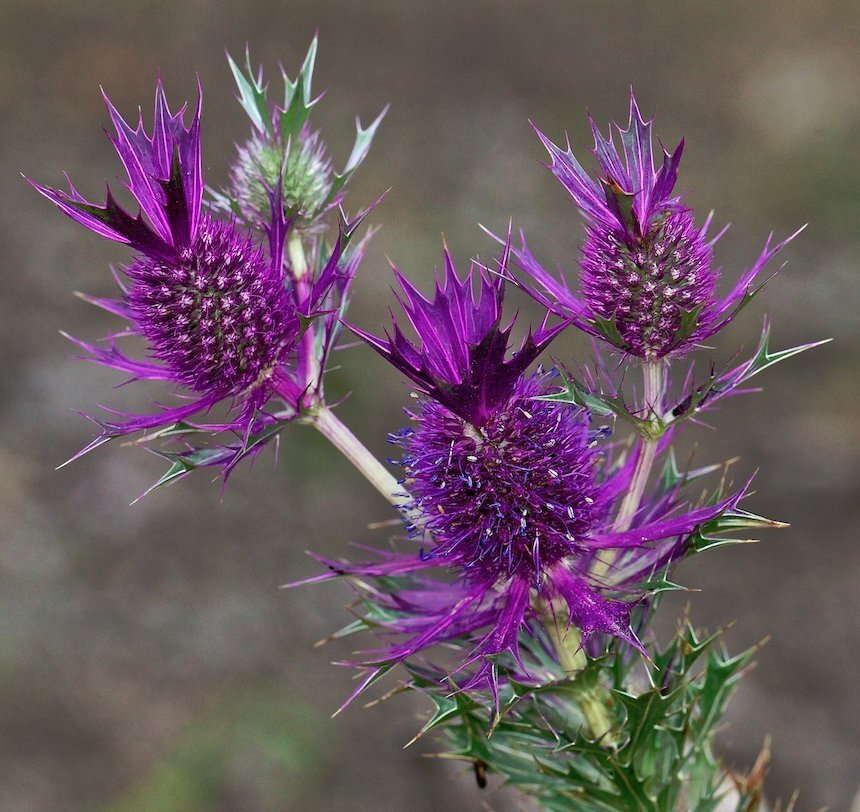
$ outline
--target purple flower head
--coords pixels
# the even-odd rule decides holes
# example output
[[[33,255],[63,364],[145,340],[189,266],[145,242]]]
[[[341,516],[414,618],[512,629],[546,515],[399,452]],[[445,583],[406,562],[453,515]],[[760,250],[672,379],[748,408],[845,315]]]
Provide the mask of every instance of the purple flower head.
[[[165,260],[142,255],[124,269],[132,284],[125,297],[135,327],[150,342],[150,355],[171,372],[174,380],[197,392],[222,397],[242,395],[267,380],[284,351],[290,348],[299,326],[279,273],[269,265],[260,248],[236,232],[232,224],[215,221],[204,215],[193,243],[181,249],[175,259]]]
[[[519,378],[504,408],[496,411],[478,428],[435,400],[424,400],[412,415],[418,426],[397,436],[396,442],[403,447],[405,476],[411,498],[410,506],[420,512],[422,528],[435,543],[430,555],[462,570],[471,579],[490,584],[516,576],[539,587],[546,568],[577,552],[579,541],[587,536],[604,510],[594,478],[595,454],[584,413],[533,399],[542,393],[538,378]]]
[[[602,431],[591,429],[586,411],[536,399],[545,392],[542,375],[519,379],[508,401],[478,429],[434,399],[423,400],[411,415],[416,425],[392,438],[403,448],[404,484],[413,533],[422,546],[418,552],[381,553],[380,561],[354,565],[322,559],[330,571],[314,581],[346,574],[375,610],[369,614],[384,635],[400,635],[400,640],[366,654],[357,664],[376,674],[443,643],[456,643],[463,656],[454,672],[476,663],[461,688],[496,691],[500,667],[528,678],[520,646],[522,632],[538,637],[543,623],[568,622],[580,631],[583,644],[596,633],[614,636],[642,650],[631,623],[631,608],[643,598],[643,582],[688,551],[691,532],[735,505],[744,492],[699,510],[688,510],[676,489],[655,496],[636,516],[631,530],[615,532],[615,512],[637,465],[638,451],[618,465],[611,465],[604,450],[596,448]],[[594,565],[612,548],[615,563],[602,568]]]
[[[191,389],[195,396],[188,403],[150,415],[126,415],[126,420],[102,423],[103,434],[90,447],[120,434],[166,425],[204,411],[226,398],[239,412],[220,428],[251,430],[257,412],[279,385],[280,370],[299,336],[301,304],[308,306],[324,292],[317,287],[300,303],[288,291],[282,269],[286,223],[277,219],[269,229],[269,256],[231,222],[219,222],[200,210],[203,190],[200,150],[200,101],[188,128],[183,123],[184,106],[172,115],[159,80],[156,90],[153,135],[148,135],[141,120],[133,130],[105,97],[116,134],[111,139],[128,174],[127,186],[142,210],[135,218],[119,206],[108,189],[105,205],[87,202],[70,183],[69,193],[33,184],[70,217],[103,237],[130,245],[137,254],[124,271],[130,283],[122,286],[123,296],[119,300],[90,299],[130,323],[131,330],[148,340],[150,358],[140,361],[125,356],[111,339],[107,349],[78,342],[94,361],[131,373],[133,378],[165,380]],[[333,274],[329,269],[326,277],[330,285]]]
[[[615,123],[620,149],[611,130],[607,139],[591,119],[595,155],[601,173],[596,180],[588,174],[576,159],[568,142],[564,151],[535,128],[551,159],[548,167],[561,182],[586,220],[586,239],[582,250],[580,295],[573,293],[563,278],[557,279],[538,264],[524,241],[514,253],[518,266],[531,281],[521,282],[523,288],[556,313],[566,317],[591,334],[599,336],[629,354],[649,360],[682,353],[721,329],[756,292],[750,285],[767,262],[793,236],[773,247],[768,242],[755,264],[743,274],[731,293],[723,301],[716,298],[718,271],[712,267],[712,246],[723,232],[709,238],[710,217],[698,228],[691,212],[673,192],[684,144],[683,139],[671,153],[661,147],[662,159],[656,166],[652,146],[652,120],[645,121],[631,92],[629,122],[625,129]]]
[[[502,311],[508,250],[503,255],[498,272],[492,273],[481,267],[477,273],[478,294],[474,293],[475,262],[461,282],[446,247],[444,254],[444,275],[440,280],[437,275],[435,297],[431,300],[425,297],[395,268],[395,275],[403,291],[402,295],[394,293],[419,339],[415,345],[405,335],[393,317],[393,336],[386,332],[384,340],[352,327],[357,334],[418,386],[420,390],[475,427],[482,427],[508,401],[526,369],[558,334],[564,325],[548,328],[544,325],[534,333],[530,331],[514,355],[508,359],[509,337],[514,321],[502,327]]]

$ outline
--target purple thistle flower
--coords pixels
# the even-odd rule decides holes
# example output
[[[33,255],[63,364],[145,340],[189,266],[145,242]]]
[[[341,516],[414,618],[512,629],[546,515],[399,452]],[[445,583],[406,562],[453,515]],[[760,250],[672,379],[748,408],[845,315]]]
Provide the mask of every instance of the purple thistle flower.
[[[586,332],[601,337],[627,353],[648,360],[681,354],[721,329],[762,287],[752,288],[756,277],[777,251],[797,234],[772,247],[770,238],[754,265],[743,273],[731,292],[721,301],[715,292],[719,274],[712,266],[712,247],[726,229],[709,238],[710,215],[701,227],[696,226],[692,213],[673,192],[684,144],[683,139],[671,153],[662,148],[662,162],[655,168],[652,146],[652,120],[644,121],[631,91],[629,123],[625,129],[615,125],[621,144],[620,152],[613,140],[612,131],[606,139],[591,119],[595,144],[593,150],[602,175],[596,180],[589,176],[574,156],[568,140],[564,151],[535,128],[551,158],[548,168],[559,179],[586,220],[586,236],[581,263],[581,294],[573,293],[564,278],[556,278],[539,265],[522,237],[521,247],[513,251],[517,263],[529,281],[519,282],[528,293],[554,312],[569,319]]]
[[[351,326],[352,330],[418,386],[420,390],[475,427],[481,427],[511,396],[519,379],[528,367],[559,333],[565,324],[548,329],[544,323],[534,334],[530,331],[514,355],[507,359],[509,337],[514,321],[502,327],[502,314],[508,251],[507,245],[498,270],[493,274],[481,267],[478,274],[478,293],[476,298],[473,285],[476,265],[472,264],[466,278],[460,280],[447,249],[444,250],[444,276],[437,280],[434,300],[427,299],[395,268],[395,275],[403,291],[403,295],[395,294],[419,339],[417,346],[408,339],[393,316],[393,337],[386,331],[384,340]]]
[[[213,427],[247,432],[258,423],[257,413],[271,394],[279,389],[281,369],[298,337],[300,304],[311,307],[332,283],[341,249],[336,249],[322,277],[300,302],[286,289],[283,268],[284,243],[290,223],[277,217],[269,229],[269,257],[231,222],[218,222],[201,210],[203,187],[200,154],[200,97],[190,127],[183,125],[185,106],[172,115],[159,80],[156,89],[153,135],[146,134],[142,119],[133,130],[104,96],[117,135],[110,138],[128,174],[128,187],[142,211],[134,218],[117,204],[108,188],[106,203],[101,206],[88,202],[69,183],[69,193],[32,184],[67,215],[101,236],[130,245],[138,254],[124,270],[130,282],[119,300],[89,299],[129,322],[133,331],[148,339],[150,360],[138,361],[123,354],[111,338],[108,350],[78,341],[94,361],[129,373],[134,378],[165,380],[191,389],[195,395],[187,404],[150,415],[125,415],[126,420],[99,422],[103,432],[85,451],[117,435],[162,426],[204,412],[227,398],[236,412],[226,423]]]
[[[595,633],[614,636],[642,650],[631,622],[631,610],[643,597],[643,581],[687,552],[690,535],[704,523],[737,505],[745,490],[717,504],[685,512],[676,488],[639,513],[634,528],[623,533],[613,531],[614,508],[629,486],[638,456],[634,452],[622,465],[613,467],[595,447],[600,431],[591,430],[586,411],[534,399],[544,393],[542,375],[518,380],[508,400],[478,429],[440,403],[426,398],[411,415],[417,427],[399,433],[392,440],[404,448],[404,486],[412,496],[405,506],[414,522],[413,533],[424,546],[416,553],[380,553],[379,561],[353,565],[320,558],[330,571],[310,581],[354,575],[353,584],[377,610],[369,618],[386,635],[400,635],[400,641],[365,653],[357,665],[371,671],[362,688],[393,665],[441,644],[465,640],[465,657],[455,665],[455,673],[479,661],[460,688],[497,692],[500,666],[526,678],[532,676],[522,659],[520,631],[536,635],[540,625],[557,618],[579,628],[583,646]],[[617,562],[598,578],[593,565],[607,549],[617,550]]]
[[[582,644],[596,633],[614,636],[642,650],[631,624],[631,609],[643,596],[642,584],[655,570],[685,553],[689,536],[698,526],[737,504],[744,491],[717,504],[684,513],[675,492],[664,496],[635,515],[632,529],[623,533],[614,531],[614,511],[630,485],[642,445],[620,466],[612,466],[595,447],[604,430],[591,430],[587,411],[543,400],[543,374],[525,378],[526,367],[559,330],[540,329],[511,359],[506,359],[509,329],[500,327],[506,251],[498,275],[481,272],[479,298],[472,295],[471,275],[461,282],[446,251],[445,273],[431,302],[395,271],[405,295],[398,298],[419,338],[417,345],[407,340],[397,324],[385,340],[355,331],[417,385],[425,395],[410,415],[417,425],[392,437],[403,449],[405,510],[412,535],[423,545],[417,553],[382,553],[380,561],[353,565],[322,559],[330,571],[314,581],[346,574],[373,607],[368,622],[402,639],[365,655],[358,665],[371,671],[359,691],[395,664],[442,643],[465,641],[466,654],[457,671],[478,662],[461,688],[497,691],[499,664],[527,675],[520,648],[520,630],[537,633],[537,626],[558,617],[580,629]],[[594,567],[603,550],[614,549],[625,570]]]

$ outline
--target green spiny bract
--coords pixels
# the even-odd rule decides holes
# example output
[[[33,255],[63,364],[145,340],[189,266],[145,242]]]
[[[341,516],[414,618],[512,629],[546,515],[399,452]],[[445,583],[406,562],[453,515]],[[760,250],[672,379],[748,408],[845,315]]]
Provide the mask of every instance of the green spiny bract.
[[[548,812],[659,812],[682,809],[692,812],[711,812],[734,787],[731,776],[714,755],[713,734],[737,682],[753,656],[755,648],[730,657],[716,634],[702,639],[686,620],[666,648],[650,647],[651,662],[645,665],[614,642],[603,657],[592,659],[578,674],[535,687],[511,681],[500,693],[501,715],[488,737],[487,725],[494,712],[489,702],[474,693],[451,692],[432,671],[410,668],[411,686],[425,693],[434,705],[434,713],[419,735],[441,728],[447,746],[439,756],[478,765],[482,774],[497,775],[538,802]],[[614,725],[599,741],[592,736],[582,706],[585,696],[601,694]],[[749,812],[757,808],[741,796],[735,809]]]
[[[344,186],[369,152],[373,138],[387,108],[365,129],[356,118],[356,135],[352,151],[342,171],[335,171],[320,134],[311,128],[309,118],[311,111],[321,98],[312,94],[312,81],[318,41],[314,38],[296,79],[292,80],[281,66],[284,92],[282,101],[272,102],[268,96],[268,84],[264,81],[262,69],[253,70],[248,52],[242,68],[231,57],[227,57],[239,91],[239,100],[252,123],[252,134],[238,149],[238,154],[231,168],[229,187],[221,192],[210,191],[213,207],[230,212],[258,230],[263,230],[274,214],[281,217],[281,212],[272,211],[276,203],[292,227],[307,231],[317,228],[319,218],[342,201]]]

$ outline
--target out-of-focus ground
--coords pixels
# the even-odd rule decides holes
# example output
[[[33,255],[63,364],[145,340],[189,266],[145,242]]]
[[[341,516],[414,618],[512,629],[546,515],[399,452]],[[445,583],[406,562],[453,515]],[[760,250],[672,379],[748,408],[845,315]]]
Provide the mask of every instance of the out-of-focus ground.
[[[509,218],[529,231],[533,250],[548,262],[572,267],[583,231],[561,188],[538,163],[544,156],[526,118],[558,140],[567,128],[581,155],[588,145],[586,107],[602,122],[625,116],[630,84],[668,146],[688,137],[680,182],[694,208],[734,224],[716,251],[728,281],[753,260],[770,229],[783,236],[808,220],[810,228],[782,254],[789,265],[718,343],[717,359],[754,342],[764,312],[773,318],[776,347],[831,336],[835,343],[765,373],[766,392],[727,402],[708,428],[693,429],[702,463],[740,454],[736,477],[760,469],[748,508],[792,523],[757,545],[718,550],[681,568],[680,580],[702,590],[663,604],[664,631],[688,599],[694,620],[710,629],[737,620],[727,639],[735,649],[772,636],[738,692],[720,742],[730,764],[749,766],[767,733],[773,735],[772,797],[801,790],[797,810],[847,809],[860,783],[860,548],[855,528],[860,517],[860,381],[858,267],[860,248],[860,7],[855,0],[724,0],[718,3],[342,0],[97,3],[4,2],[0,29],[0,354],[0,808],[17,812],[251,810],[515,810],[521,802],[494,784],[481,794],[465,770],[427,758],[433,742],[402,751],[426,708],[408,698],[327,718],[351,687],[349,672],[329,665],[349,648],[313,649],[310,644],[346,622],[347,591],[338,585],[279,592],[278,584],[316,572],[305,548],[340,556],[348,541],[383,542],[367,524],[389,516],[385,503],[320,440],[299,426],[285,437],[277,466],[269,455],[235,475],[225,494],[204,473],[127,506],[162,470],[159,459],[113,444],[58,472],[53,467],[91,439],[93,427],[74,413],[98,402],[139,407],[152,392],[113,389],[115,374],[77,361],[58,329],[92,340],[116,323],[73,297],[73,290],[109,294],[108,264],[128,258],[122,249],[83,232],[27,187],[17,172],[59,184],[66,169],[83,193],[95,195],[121,171],[106,137],[100,83],[126,115],[149,105],[159,69],[172,100],[194,97],[196,71],[204,88],[204,162],[209,182],[223,182],[233,143],[247,134],[223,55],[246,47],[274,73],[279,58],[294,72],[315,29],[322,34],[316,86],[330,89],[314,117],[339,161],[347,157],[355,112],[366,122],[388,101],[393,107],[347,198],[353,210],[392,187],[373,219],[383,224],[357,283],[353,319],[372,329],[386,316],[390,278],[386,255],[426,286],[438,261],[441,231],[459,262],[494,249],[475,223],[503,230]],[[386,456],[386,432],[402,424],[407,389],[381,361],[362,348],[345,353],[335,388],[355,392],[340,411],[373,450]],[[587,357],[587,343],[572,336],[554,350],[563,361]],[[520,299],[524,318],[537,311]]]

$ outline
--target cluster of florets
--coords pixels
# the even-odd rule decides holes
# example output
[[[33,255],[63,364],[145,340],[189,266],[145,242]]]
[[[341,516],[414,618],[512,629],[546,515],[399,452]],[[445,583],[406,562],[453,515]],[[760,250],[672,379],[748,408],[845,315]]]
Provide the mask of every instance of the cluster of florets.
[[[411,496],[410,506],[421,514],[421,528],[435,544],[429,554],[479,580],[492,582],[518,576],[539,587],[545,569],[580,551],[597,518],[598,506],[592,434],[584,411],[535,399],[545,391],[541,377],[520,379],[508,403],[478,428],[430,398],[410,413],[418,426],[396,436],[396,442],[404,448],[405,484]]]
[[[271,375],[283,352],[291,347],[298,330],[298,319],[280,275],[273,273],[260,248],[228,222],[217,222],[203,214],[194,242],[178,250],[176,257],[169,260],[157,257],[139,256],[125,271],[134,284],[125,296],[139,331],[150,343],[151,355],[173,372],[177,381],[198,392],[237,395],[261,383]]]
[[[266,136],[256,132],[237,150],[237,158],[230,171],[231,190],[245,219],[251,222],[265,222],[269,215],[272,190],[281,184],[284,211],[299,218],[299,224],[308,227],[314,225],[314,219],[327,205],[332,188],[333,166],[320,135],[305,125],[296,138],[285,143],[280,136]]]
[[[147,415],[128,415],[122,420],[100,422],[103,432],[88,449],[116,436],[172,424],[208,410],[221,401],[230,397],[230,414],[220,428],[246,433],[257,423],[260,408],[279,391],[273,372],[278,365],[286,362],[300,335],[299,315],[311,302],[298,300],[289,289],[284,268],[285,229],[272,229],[267,255],[250,234],[239,231],[233,222],[218,222],[202,208],[203,188],[200,147],[200,100],[189,128],[183,122],[185,107],[171,114],[161,83],[157,87],[152,136],[147,134],[141,120],[133,130],[108,101],[108,108],[117,132],[113,143],[129,177],[128,187],[148,219],[133,217],[117,205],[109,190],[104,206],[87,202],[71,185],[69,192],[36,186],[65,213],[97,234],[130,246],[137,255],[124,271],[131,283],[120,300],[93,300],[124,319],[150,343],[150,358],[142,361],[129,358],[110,341],[108,348],[80,343],[97,362],[131,373],[134,378],[161,379],[190,388],[197,395],[178,406]]]
[[[608,321],[612,320],[631,354],[644,358],[662,357],[673,349],[674,339],[679,333],[685,313],[701,313],[697,329],[702,330],[713,307],[717,275],[711,268],[712,248],[701,228],[696,227],[691,211],[679,207],[663,211],[649,223],[648,229],[641,237],[633,238],[625,232],[606,228],[602,224],[589,224],[581,263],[583,296],[593,313]]]
[[[675,423],[729,393],[760,370],[807,347],[769,355],[766,334],[753,360],[693,388],[675,408],[667,395],[668,358],[682,354],[726,324],[757,292],[752,286],[757,275],[783,243],[766,247],[724,300],[717,300],[709,217],[700,228],[674,191],[683,142],[654,169],[650,121],[644,121],[632,97],[628,127],[616,128],[623,144],[621,152],[593,126],[600,179],[591,179],[572,155],[540,135],[552,158],[550,166],[586,218],[587,234],[581,265],[581,297],[539,265],[524,242],[512,249],[509,235],[495,270],[475,264],[461,280],[446,249],[444,268],[432,298],[426,297],[396,269],[397,299],[417,339],[410,339],[396,319],[382,337],[351,328],[418,388],[418,404],[407,412],[415,424],[390,437],[403,451],[403,511],[418,551],[379,551],[378,559],[356,564],[322,558],[329,571],[311,581],[346,575],[365,601],[365,625],[379,629],[386,643],[354,663],[368,671],[357,693],[394,665],[446,644],[463,658],[444,678],[462,690],[488,690],[498,708],[500,678],[506,674],[519,685],[532,678],[531,666],[553,658],[566,671],[586,643],[602,650],[613,637],[642,652],[634,610],[656,591],[673,586],[665,577],[671,564],[698,548],[727,541],[705,533],[774,524],[737,509],[746,487],[727,497],[721,491],[694,507],[682,493],[684,486],[707,470],[679,474],[670,456],[661,482],[653,483],[652,467],[667,451]],[[628,358],[646,361],[644,389],[629,402],[619,390],[604,392],[593,374],[585,388],[565,375],[559,392],[546,374],[529,375],[528,368],[561,331],[571,324],[603,339]],[[508,344],[513,322],[502,326],[505,280],[512,280],[546,307],[544,321],[512,353]],[[637,442],[624,452],[599,441],[611,429],[592,425],[595,416],[624,418],[640,432]],[[510,262],[519,265],[519,277],[508,271]],[[562,319],[549,327],[551,313]]]

